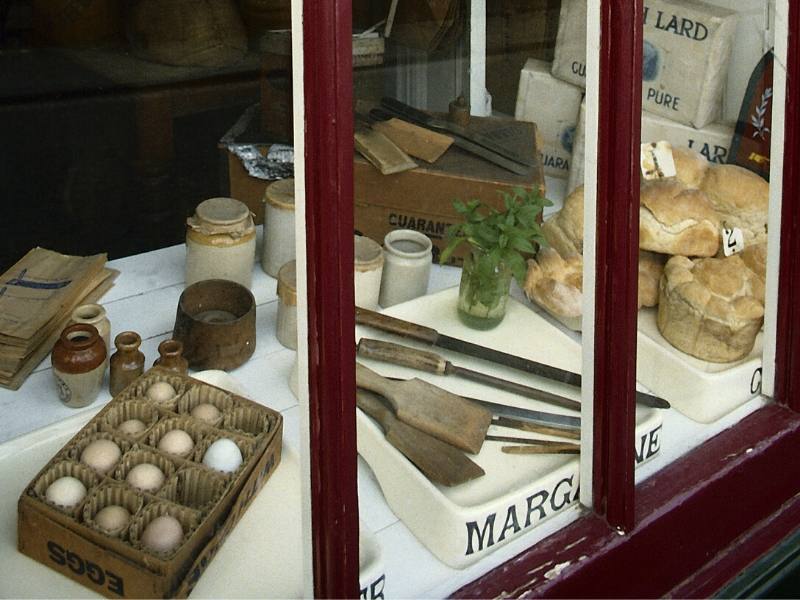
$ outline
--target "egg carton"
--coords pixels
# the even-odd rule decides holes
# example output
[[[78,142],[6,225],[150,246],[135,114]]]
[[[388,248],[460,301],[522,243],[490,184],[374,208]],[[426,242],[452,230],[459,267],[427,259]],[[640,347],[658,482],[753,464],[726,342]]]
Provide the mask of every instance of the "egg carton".
[[[54,455],[24,490],[18,506],[18,544],[21,551],[107,597],[186,597],[235,523],[281,461],[282,417],[278,412],[191,377],[154,367],[127,386]],[[142,543],[142,534],[153,520],[168,514],[179,521],[184,535],[171,550],[157,551]],[[216,471],[202,462],[209,445],[224,437],[234,442],[242,455],[241,465],[232,472]],[[99,472],[82,462],[83,451],[94,440],[110,440],[120,449],[120,457],[106,472]],[[47,498],[47,489],[55,480],[67,476],[77,478],[87,490],[82,500],[66,507]],[[144,490],[134,486],[127,478],[132,469],[143,463],[153,464],[163,472],[163,481]],[[158,446],[165,434],[180,428],[191,436],[193,448],[182,456],[166,452]],[[109,530],[97,523],[97,515],[105,506],[124,506],[131,517],[123,526]],[[219,411],[217,418],[207,422],[192,415],[192,409],[203,403],[213,404]],[[168,382],[176,393],[167,397],[149,397],[147,391],[157,382]],[[145,427],[139,432],[122,431],[119,426],[131,419],[139,419]]]

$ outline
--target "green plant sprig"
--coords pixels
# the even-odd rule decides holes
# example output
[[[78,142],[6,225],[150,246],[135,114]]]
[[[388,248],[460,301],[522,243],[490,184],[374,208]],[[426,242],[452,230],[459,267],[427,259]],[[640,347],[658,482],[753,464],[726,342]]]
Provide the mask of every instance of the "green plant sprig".
[[[444,264],[461,244],[465,242],[480,252],[477,269],[482,279],[492,277],[499,269],[508,268],[521,286],[526,278],[527,268],[523,253],[534,254],[539,246],[547,246],[537,219],[544,207],[553,204],[535,189],[529,190],[517,186],[511,193],[500,191],[506,211],[500,211],[476,199],[471,200],[466,203],[457,200],[453,202],[454,209],[464,218],[464,222],[450,226],[446,234],[449,241],[440,258],[440,264]]]

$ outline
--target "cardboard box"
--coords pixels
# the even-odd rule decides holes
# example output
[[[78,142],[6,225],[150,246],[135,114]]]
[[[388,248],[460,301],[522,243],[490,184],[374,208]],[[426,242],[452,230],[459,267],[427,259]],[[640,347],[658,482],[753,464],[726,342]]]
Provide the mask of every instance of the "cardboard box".
[[[714,123],[702,129],[696,129],[643,111],[641,123],[641,143],[667,141],[674,147],[685,147],[696,151],[702,155],[710,162],[718,164],[726,164],[734,132],[734,124]],[[582,104],[575,137],[572,161],[566,193],[571,193],[577,186],[583,184],[585,163],[584,157],[585,129],[585,104]]]
[[[200,381],[155,367],[135,381],[106,406],[49,461],[24,490],[18,502],[18,547],[21,552],[106,597],[147,598],[187,597],[229,533],[281,461],[282,417],[279,413]],[[203,394],[203,400],[223,405],[224,422],[215,426],[195,422],[196,455],[190,460],[167,455],[156,448],[153,436],[159,435],[159,423],[167,424],[169,419],[187,415],[195,394]],[[150,517],[164,513],[177,516],[187,532],[180,546],[170,555],[157,555],[140,547],[135,538]],[[132,517],[130,526],[118,537],[112,537],[91,526],[92,511],[100,507],[107,491],[141,500],[142,504]],[[125,483],[122,475],[136,460],[137,452],[174,469],[162,487],[152,494],[138,491]],[[201,465],[198,458],[210,442],[222,436],[234,440],[243,452],[245,461],[235,473],[225,475]],[[109,474],[102,476],[78,461],[82,444],[95,437],[111,439],[123,449],[123,457]],[[68,512],[46,501],[43,493],[51,479],[67,474],[86,479],[88,494],[75,510]],[[135,404],[159,418],[138,436],[125,436],[114,429],[117,416]],[[144,392],[154,381],[167,381],[179,391],[178,400],[163,407],[146,399]],[[194,476],[195,485],[187,483]]]
[[[425,233],[433,241],[435,261],[447,243],[445,235],[448,226],[462,220],[452,206],[454,200],[468,201],[476,198],[503,210],[503,203],[499,191],[511,192],[513,188],[538,189],[542,195],[546,193],[542,167],[536,142],[537,134],[536,124],[503,119],[471,117],[470,126],[485,132],[492,132],[495,139],[503,141],[506,146],[533,158],[534,164],[526,175],[517,175],[452,146],[435,164],[420,163],[419,168],[391,175],[383,175],[373,166],[360,156],[356,156],[354,168],[355,190],[355,224],[357,231],[381,243],[386,234],[395,229],[413,229]],[[461,264],[467,248],[453,255],[452,264]]]
[[[556,78],[550,73],[551,65],[545,61],[529,59],[520,73],[515,115],[516,119],[537,123],[542,142],[541,157],[545,175],[563,179],[568,178],[573,149],[573,143],[583,97],[583,89]]]
[[[359,155],[354,156],[354,213],[356,231],[381,243],[388,232],[395,229],[413,229],[423,232],[433,240],[435,261],[446,244],[444,237],[447,227],[459,219],[452,206],[452,201],[478,198],[502,209],[501,191],[510,191],[517,186],[529,189],[538,188],[542,194],[546,193],[542,166],[538,152],[536,124],[503,119],[473,117],[470,125],[510,148],[533,159],[533,164],[526,175],[518,175],[452,146],[434,165],[418,161],[420,166],[415,169],[393,175],[384,175]],[[262,197],[270,181],[249,176],[239,159],[228,150],[226,143],[220,142],[229,179],[229,196],[242,201],[255,213],[257,222],[263,222]],[[222,140],[251,142],[259,137],[254,110],[249,110]],[[452,264],[461,264],[463,252],[453,256]],[[269,145],[261,143],[259,147],[265,152]]]

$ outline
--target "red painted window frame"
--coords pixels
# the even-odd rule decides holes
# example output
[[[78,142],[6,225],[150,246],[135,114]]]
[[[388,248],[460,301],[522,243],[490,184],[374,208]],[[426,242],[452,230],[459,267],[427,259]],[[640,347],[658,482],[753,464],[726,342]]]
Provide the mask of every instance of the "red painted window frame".
[[[640,104],[641,28],[635,26],[643,0],[601,0],[601,87],[598,156],[597,304],[595,354],[595,511],[453,594],[462,598],[525,594],[543,597],[650,597],[671,594],[683,597],[710,595],[800,525],[800,461],[786,459],[800,455],[800,392],[800,231],[800,208],[796,157],[800,155],[797,105],[800,92],[800,3],[790,1],[784,163],[775,394],[779,404],[761,409],[659,472],[634,491],[632,450],[636,335],[635,309],[638,217],[638,151]],[[358,597],[358,512],[355,432],[352,265],[353,243],[351,0],[304,0],[306,151],[309,352],[314,590],[317,597]],[[613,337],[605,325],[614,320]]]

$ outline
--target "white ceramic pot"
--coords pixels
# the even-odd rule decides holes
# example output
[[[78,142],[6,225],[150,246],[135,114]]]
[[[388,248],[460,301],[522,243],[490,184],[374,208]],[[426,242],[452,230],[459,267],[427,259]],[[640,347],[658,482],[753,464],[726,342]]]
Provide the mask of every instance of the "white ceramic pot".
[[[432,241],[422,233],[412,230],[395,230],[386,235],[384,242],[384,263],[379,300],[380,307],[388,307],[426,294],[431,267],[432,255]]]

